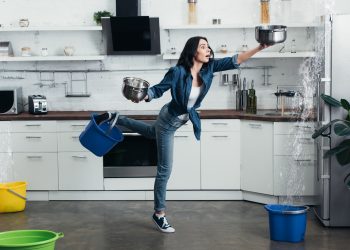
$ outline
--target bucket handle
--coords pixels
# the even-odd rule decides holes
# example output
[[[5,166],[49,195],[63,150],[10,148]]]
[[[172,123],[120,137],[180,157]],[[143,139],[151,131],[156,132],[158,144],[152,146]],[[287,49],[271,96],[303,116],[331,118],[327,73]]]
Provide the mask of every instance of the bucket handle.
[[[9,192],[15,195],[20,198],[25,199],[23,200],[27,200],[27,198],[18,193],[11,189],[8,189]]]
[[[62,232],[58,232],[60,233],[56,233],[56,236],[59,238],[63,238],[64,237],[64,233]]]
[[[117,112],[115,117],[109,128],[107,132],[107,136],[108,135],[110,134],[118,119],[119,115],[119,113]]]

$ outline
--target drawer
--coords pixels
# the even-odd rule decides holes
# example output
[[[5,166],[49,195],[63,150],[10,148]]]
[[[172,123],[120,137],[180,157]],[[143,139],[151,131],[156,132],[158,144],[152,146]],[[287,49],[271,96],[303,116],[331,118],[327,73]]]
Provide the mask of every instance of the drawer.
[[[79,120],[75,121],[57,121],[57,131],[60,132],[82,132],[85,128],[89,122],[89,120]]]
[[[238,119],[206,119],[201,121],[202,131],[240,131],[240,120]]]
[[[58,139],[57,137],[58,143],[58,150],[59,152],[70,151],[87,151],[87,149],[80,144],[79,138],[80,132],[60,132],[62,133],[58,133]]]
[[[315,153],[315,140],[311,138],[311,136],[307,134],[299,136],[300,135],[297,136],[292,134],[290,135],[274,135],[274,155],[295,155],[293,154],[314,155]]]
[[[102,158],[97,157],[90,153],[86,152],[81,152],[69,153],[63,152],[65,153],[58,153],[59,180],[59,190],[103,190],[103,165]]]
[[[12,126],[11,131],[14,132],[56,132],[56,121],[12,121],[11,124]]]
[[[315,181],[315,161],[313,156],[305,156],[301,159],[295,159],[291,156],[274,156],[274,195],[294,195],[298,196],[307,195],[315,195],[315,189],[314,185]]]
[[[56,133],[12,133],[11,137],[12,141],[12,148],[13,152],[57,152],[57,138]]]
[[[58,178],[57,157],[57,153],[13,153],[13,164],[14,174],[15,180],[19,180],[28,182],[28,190],[58,190]]]
[[[315,127],[315,123],[313,122],[300,123],[298,122],[275,122],[274,125],[274,134],[310,134],[314,133]]]

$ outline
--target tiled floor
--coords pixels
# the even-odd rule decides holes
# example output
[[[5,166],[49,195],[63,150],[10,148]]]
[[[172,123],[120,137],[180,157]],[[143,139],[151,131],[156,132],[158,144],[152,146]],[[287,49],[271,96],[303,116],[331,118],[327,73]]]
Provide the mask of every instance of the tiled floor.
[[[51,201],[49,202],[28,202],[26,211],[18,213],[0,214],[0,231],[24,229],[44,229],[64,233],[65,237],[57,241],[56,249],[61,250],[105,250],[120,249],[161,250],[165,249],[174,250],[195,250],[248,249],[257,250],[261,249],[278,250],[290,249],[295,250],[313,249],[321,250],[328,249],[337,250],[350,249],[350,228],[324,228],[313,215],[312,210],[308,215],[307,230],[304,243],[286,243],[270,241],[269,236],[268,215],[261,204],[239,201],[168,201],[168,220],[176,229],[175,234],[165,234],[157,231],[151,219],[153,202],[147,201]]]

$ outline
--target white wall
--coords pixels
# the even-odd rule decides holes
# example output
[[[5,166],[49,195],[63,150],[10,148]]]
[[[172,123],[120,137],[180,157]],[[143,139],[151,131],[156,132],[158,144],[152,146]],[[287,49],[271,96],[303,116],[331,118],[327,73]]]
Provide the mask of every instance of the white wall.
[[[147,110],[158,109],[170,99],[169,95],[149,103],[133,104],[121,96],[122,77],[127,76],[137,76],[145,79],[154,84],[160,81],[168,68],[176,63],[176,61],[164,61],[161,56],[112,56],[101,62],[44,62],[0,63],[0,86],[23,86],[24,96],[31,94],[43,94],[47,96],[50,110],[106,110],[143,109]],[[0,0],[0,23],[4,26],[18,26],[18,20],[25,17],[29,19],[31,26],[50,25],[94,25],[92,16],[95,11],[108,10],[114,13],[115,5],[114,1],[108,0],[76,0],[72,1],[64,0]],[[30,46],[35,54],[39,54],[41,47],[47,47],[51,55],[62,55],[64,46],[71,45],[76,48],[76,54],[83,55],[100,54],[106,52],[102,45],[101,32],[97,31],[81,32],[68,32],[58,32],[0,33],[0,41],[8,40],[12,42],[16,54],[20,54],[20,48],[24,46]],[[303,59],[253,59],[241,66],[273,66],[271,73],[271,86],[262,86],[262,70],[242,70],[241,75],[247,77],[249,82],[254,79],[258,97],[258,108],[274,108],[276,99],[273,94],[276,90],[277,85],[296,85],[301,81],[297,71]],[[211,18],[221,18],[223,24],[257,24],[259,20],[259,0],[198,0],[198,23],[205,24],[210,23]],[[171,31],[169,35],[165,30],[161,30],[161,39],[162,53],[174,45],[180,51],[186,40],[193,35],[203,35],[208,37],[211,46],[215,49],[222,44],[227,44],[229,50],[236,51],[243,43],[247,43],[250,48],[256,46],[253,29],[246,29],[245,37],[242,29],[232,30],[223,30]],[[68,71],[72,69],[110,70],[114,72],[88,73],[88,90],[92,95],[88,98],[66,98],[64,82],[68,81],[67,73],[56,73],[56,86],[46,86],[41,88],[37,85],[39,73],[22,72],[18,73],[1,72],[2,69],[32,70],[49,69],[64,69]],[[142,0],[142,15],[159,16],[161,26],[186,23],[187,17],[187,0]],[[288,21],[279,0],[271,0],[271,22],[275,23],[296,22],[312,22],[319,13],[316,7],[318,2],[324,0],[291,0],[290,11]],[[218,74],[214,79],[213,87],[201,107],[207,109],[219,109],[234,108],[234,92],[232,87],[220,86]],[[313,48],[314,37],[308,33],[306,29],[289,28],[286,49],[290,50],[290,40],[296,38],[298,50],[309,50]],[[2,79],[1,76],[23,76],[24,80],[14,80]],[[271,51],[278,51],[280,44],[267,49]]]

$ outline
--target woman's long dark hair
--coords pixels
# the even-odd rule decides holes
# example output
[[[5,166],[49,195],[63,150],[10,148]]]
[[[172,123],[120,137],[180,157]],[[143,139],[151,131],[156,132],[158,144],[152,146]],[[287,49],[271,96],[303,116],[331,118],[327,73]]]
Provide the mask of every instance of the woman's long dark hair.
[[[193,60],[197,52],[198,44],[199,46],[199,41],[202,39],[208,42],[207,38],[199,36],[195,36],[188,39],[177,63],[177,66],[182,66],[189,72],[191,68],[193,65]],[[214,54],[212,49],[209,47],[211,52],[210,53],[211,57],[210,60],[214,59]],[[204,66],[202,67],[207,67],[207,63],[206,63],[202,65]]]

